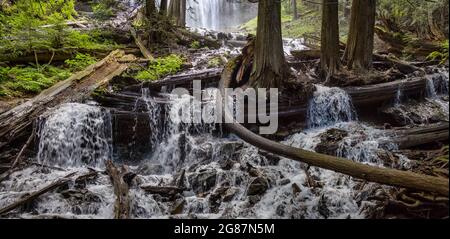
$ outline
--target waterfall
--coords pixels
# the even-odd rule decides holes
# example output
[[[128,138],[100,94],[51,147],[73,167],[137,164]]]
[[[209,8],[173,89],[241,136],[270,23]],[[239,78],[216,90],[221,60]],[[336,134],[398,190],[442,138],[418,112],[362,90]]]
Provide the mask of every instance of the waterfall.
[[[101,166],[107,160],[112,159],[112,136],[111,118],[109,112],[98,107],[84,104],[72,103],[62,105],[53,111],[46,117],[40,120],[38,135],[40,140],[37,158],[40,163],[49,165],[66,166],[78,166],[87,165],[95,167]]]
[[[187,24],[189,27],[200,28],[205,28],[222,31],[232,28],[244,23],[252,18],[256,17],[256,5],[240,1],[230,0],[187,0]]]
[[[194,108],[192,103],[193,98],[189,95],[183,95],[180,97],[173,95],[168,95],[170,102],[164,106],[166,111],[164,123],[157,117],[161,110],[160,106],[148,97],[146,101],[148,106],[152,132],[152,136],[151,141],[154,146],[150,162],[159,164],[164,167],[166,173],[174,173],[189,161],[195,160],[195,157],[189,158],[191,152],[194,152],[198,145],[196,145],[196,135],[204,135],[204,139],[210,138],[215,128],[215,124],[195,123],[185,123],[188,119],[192,119],[193,115],[202,113],[200,108],[200,112],[195,112],[196,108]]]
[[[316,85],[316,90],[314,93],[313,98],[309,101],[307,123],[309,128],[320,127],[330,125],[335,123],[356,120],[357,118],[350,96],[343,90],[336,87],[332,87],[332,88],[319,85]]]

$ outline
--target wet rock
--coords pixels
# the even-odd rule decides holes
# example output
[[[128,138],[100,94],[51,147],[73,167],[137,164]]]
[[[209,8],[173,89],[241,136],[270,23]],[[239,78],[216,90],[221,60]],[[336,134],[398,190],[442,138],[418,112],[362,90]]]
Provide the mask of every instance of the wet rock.
[[[184,208],[186,204],[186,200],[184,198],[180,198],[176,200],[175,200],[170,211],[170,214],[173,215],[180,214],[182,213]]]
[[[223,202],[230,202],[235,196],[239,190],[238,188],[233,187],[228,189],[223,197]]]
[[[228,187],[219,187],[212,193],[211,194],[209,198],[209,201],[211,212],[216,213],[218,213],[220,205],[221,205],[223,197],[225,193],[228,189]]]
[[[259,151],[258,153],[263,156],[267,159],[269,165],[277,165],[278,163],[281,159],[282,158],[278,156],[270,153],[268,153],[264,151]]]
[[[185,174],[186,170],[184,168],[183,170],[175,175],[173,180],[170,184],[178,188],[186,188],[185,181]]]
[[[276,214],[281,217],[285,216],[286,205],[285,204],[281,204],[277,206],[276,210]]]
[[[327,199],[325,196],[326,195],[322,195],[319,201],[318,206],[318,210],[319,214],[323,216],[323,217],[327,219],[330,216],[331,212],[328,208],[327,203],[328,200]]]
[[[147,163],[149,164],[144,164],[139,167],[137,173],[138,171],[138,174],[146,176],[149,175],[159,175],[164,173],[164,168],[161,164]]]
[[[219,161],[220,168],[224,170],[228,170],[232,169],[234,165],[236,162],[232,160],[221,160],[223,161]]]
[[[251,195],[253,196],[249,196],[248,198],[250,206],[252,206],[259,202],[261,200],[261,196],[257,195]]]
[[[220,40],[227,40],[229,39],[229,35],[225,33],[221,32],[220,31],[217,35],[217,39]]]
[[[247,192],[247,195],[251,196],[256,195],[262,195],[266,192],[269,187],[269,184],[266,178],[261,177],[257,177],[253,179],[249,185]]]
[[[244,143],[240,142],[236,142],[232,141],[233,142],[227,142],[222,145],[216,153],[215,151],[215,156],[217,156],[219,164],[224,165],[230,164],[232,162],[225,162],[228,161],[237,161],[239,152],[242,148]]]
[[[296,195],[300,193],[301,191],[300,187],[295,183],[293,183],[292,186],[293,194]]]
[[[290,179],[286,178],[282,179],[277,182],[277,184],[282,186],[285,185],[289,184],[291,181]]]
[[[384,120],[388,122],[394,126],[405,126],[410,124],[434,123],[449,120],[444,108],[440,104],[435,102],[434,100],[418,101],[411,99],[399,105],[392,106],[384,108],[380,111],[380,115]]]
[[[338,129],[332,128],[334,129],[330,129],[323,133],[319,136],[321,141],[316,147],[315,150],[316,152],[325,154],[330,155],[337,155],[337,151],[339,147],[340,142],[346,137],[348,136],[348,132],[344,131],[345,130]]]
[[[216,182],[217,172],[211,169],[207,169],[205,170],[197,173],[191,174],[188,178],[190,184],[193,191],[198,194],[207,192],[213,188],[215,186]]]

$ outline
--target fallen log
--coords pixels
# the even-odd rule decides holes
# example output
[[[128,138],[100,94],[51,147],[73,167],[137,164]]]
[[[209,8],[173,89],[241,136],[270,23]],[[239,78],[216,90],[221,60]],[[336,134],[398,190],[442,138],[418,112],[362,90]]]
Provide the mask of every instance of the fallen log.
[[[37,96],[22,104],[4,113],[0,114],[0,151],[4,150],[5,146],[16,140],[20,137],[28,137],[31,132],[27,131],[29,127],[39,116],[50,108],[66,102],[76,102],[88,97],[92,91],[111,80],[115,76],[121,74],[129,65],[117,62],[123,55],[122,50],[116,50],[100,61],[73,75],[67,79],[58,83],[51,87],[43,91]]]
[[[141,93],[142,88],[147,88],[160,90],[161,87],[166,86],[170,86],[174,88],[180,86],[186,86],[191,85],[194,80],[198,80],[202,82],[202,85],[211,85],[215,83],[219,82],[221,73],[223,69],[219,68],[213,68],[215,69],[210,69],[198,72],[188,73],[180,73],[182,74],[168,76],[160,80],[154,81],[145,82],[141,84],[138,84],[127,87],[124,88],[124,91],[137,92]]]
[[[304,60],[302,61],[308,60],[312,60],[319,59],[321,54],[321,53],[320,49],[311,49],[307,50],[292,50],[290,53],[298,60]]]
[[[441,123],[420,127],[409,129],[400,130],[396,130],[393,142],[394,141],[397,144],[399,149],[406,149],[419,146],[424,145],[435,142],[444,141],[448,140],[449,136],[449,121]]]
[[[154,58],[150,52],[143,43],[140,39],[135,30],[132,26],[130,29],[131,34],[133,37],[135,41],[135,43],[138,47],[141,53],[144,57],[145,59],[150,60],[154,60]]]
[[[114,188],[114,192],[116,196],[116,199],[114,207],[114,214],[115,219],[128,219],[130,216],[130,206],[131,200],[129,194],[129,187],[133,178],[134,178],[135,174],[130,174],[125,166],[120,167],[122,168],[117,168],[111,160],[106,161],[106,171],[110,177]]]
[[[356,162],[346,159],[317,153],[289,146],[270,140],[252,132],[234,120],[228,108],[223,106],[224,112],[225,122],[234,122],[225,124],[228,129],[245,141],[265,151],[314,166],[344,174],[371,182],[407,188],[415,190],[424,191],[439,194],[448,197],[449,193],[449,183],[448,179],[418,174],[406,171],[402,171],[388,168],[382,168],[368,165]],[[224,89],[229,87],[232,76],[232,69],[226,68],[223,73],[219,87],[223,95]]]
[[[46,193],[54,190],[62,186],[67,184],[70,180],[70,176],[71,177],[76,173],[71,173],[66,176],[52,183],[47,186],[24,197],[18,201],[1,209],[0,210],[0,215],[2,215],[11,211],[21,206],[34,200],[42,195]]]

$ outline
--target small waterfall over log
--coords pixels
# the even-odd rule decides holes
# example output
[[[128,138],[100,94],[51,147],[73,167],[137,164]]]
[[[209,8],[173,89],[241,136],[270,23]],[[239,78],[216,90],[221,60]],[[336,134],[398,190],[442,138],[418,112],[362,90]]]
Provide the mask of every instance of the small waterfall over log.
[[[343,90],[339,88],[335,87],[331,88],[319,85],[316,85],[316,91],[315,91],[312,99],[310,100],[308,108],[308,116],[307,123],[309,128],[321,127],[329,125],[340,122],[345,122],[355,120],[357,119],[356,113],[353,106],[350,96]]]
[[[39,127],[38,135],[40,140],[37,158],[40,163],[44,164],[62,166],[79,166],[86,165],[96,167],[103,165],[104,162],[112,158],[112,137],[111,118],[109,112],[98,107],[84,104],[72,103],[62,105],[54,110],[46,117],[42,118]]]

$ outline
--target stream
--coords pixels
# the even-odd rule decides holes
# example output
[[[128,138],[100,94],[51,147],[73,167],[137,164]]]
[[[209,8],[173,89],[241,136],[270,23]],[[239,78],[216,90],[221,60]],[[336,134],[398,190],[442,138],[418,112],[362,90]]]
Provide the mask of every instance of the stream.
[[[114,118],[112,112],[95,101],[63,104],[50,110],[47,114],[41,116],[38,123],[38,140],[34,161],[38,163],[15,172],[7,179],[0,183],[0,209],[16,201],[26,194],[65,176],[71,172],[77,172],[79,176],[93,170],[100,172],[96,178],[82,183],[72,182],[67,186],[41,196],[30,205],[5,215],[11,218],[114,218],[115,193],[109,177],[105,172],[105,160],[112,159],[118,164],[127,164],[130,170],[138,175],[130,190],[132,218],[320,218],[368,218],[381,206],[372,196],[386,194],[390,187],[355,179],[335,172],[314,167],[266,153],[246,143],[234,135],[226,133],[219,124],[187,124],[181,122],[182,109],[192,109],[190,95],[178,98],[163,92],[152,92],[144,87],[138,101],[145,103],[145,112],[149,124],[148,147],[145,153],[132,162],[114,147]],[[411,159],[397,151],[398,147],[382,127],[360,120],[349,95],[341,88],[316,85],[316,90],[309,102],[307,113],[307,128],[301,132],[289,135],[281,143],[313,151],[332,150],[333,155],[376,166],[408,169],[411,165]],[[207,14],[216,14],[220,11],[230,12],[219,16],[226,18],[234,17],[234,3],[218,0],[199,0],[205,2],[220,2],[224,5],[212,8],[189,1],[190,7],[202,15],[189,18],[188,23],[191,27],[224,30],[242,22],[248,15],[245,11],[227,25],[217,24],[223,20],[205,22]],[[441,78],[436,79],[430,78],[427,87],[427,94],[424,100],[438,105],[448,121],[448,70],[440,69]],[[225,45],[219,50],[202,50],[192,58],[193,67],[189,72],[204,70],[201,62],[213,56],[227,54],[233,55],[239,53],[240,48]],[[140,186],[175,186],[183,189],[182,193],[170,196],[146,193]],[[322,143],[327,131],[340,138],[332,149]],[[304,48],[300,40],[286,39],[285,51]],[[399,90],[398,96],[391,106],[401,110],[406,101]],[[130,149],[137,140],[137,123],[128,126],[135,135],[129,139]],[[168,104],[157,101],[156,96],[171,99]],[[386,163],[385,155],[391,155],[397,161]],[[424,125],[430,117],[422,115]]]

